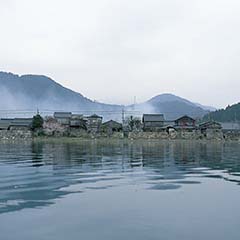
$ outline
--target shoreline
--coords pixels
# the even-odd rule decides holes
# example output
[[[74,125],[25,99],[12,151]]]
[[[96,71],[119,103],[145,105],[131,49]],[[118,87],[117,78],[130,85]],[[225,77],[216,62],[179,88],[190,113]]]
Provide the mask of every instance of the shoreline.
[[[148,143],[173,143],[177,142],[198,143],[239,143],[240,145],[240,139],[186,139],[152,139],[154,138],[148,139],[140,138],[136,139],[124,138],[114,138],[110,137],[106,138],[107,137],[91,138],[69,137],[48,137],[50,136],[45,137],[39,136],[40,137],[36,137],[25,139],[18,138],[12,139],[0,139],[0,144],[3,143],[57,143],[94,143],[92,142],[99,143],[139,143],[143,142]]]

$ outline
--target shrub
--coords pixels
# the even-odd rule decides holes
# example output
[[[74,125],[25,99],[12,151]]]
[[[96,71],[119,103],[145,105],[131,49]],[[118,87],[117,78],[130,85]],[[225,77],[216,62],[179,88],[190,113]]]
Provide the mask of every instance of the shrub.
[[[41,114],[38,114],[34,116],[33,119],[32,126],[33,130],[42,128],[44,120],[43,119],[40,115]]]

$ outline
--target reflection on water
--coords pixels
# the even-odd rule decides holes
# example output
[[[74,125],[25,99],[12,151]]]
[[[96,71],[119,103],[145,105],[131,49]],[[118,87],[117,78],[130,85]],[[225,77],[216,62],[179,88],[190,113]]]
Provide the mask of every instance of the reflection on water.
[[[69,143],[45,143],[41,142],[28,144],[0,144],[0,172],[1,176],[0,181],[0,213],[15,211],[27,208],[37,208],[49,205],[54,204],[56,199],[61,198],[70,193],[79,193],[104,189],[113,188],[119,186],[140,185],[147,192],[157,190],[175,190],[189,184],[201,184],[201,179],[208,179],[213,178],[232,182],[232,184],[239,184],[240,180],[240,149],[238,143],[206,143],[196,142],[194,143],[181,141],[177,142],[114,142],[110,143],[98,142]],[[198,180],[193,178],[198,177]]]

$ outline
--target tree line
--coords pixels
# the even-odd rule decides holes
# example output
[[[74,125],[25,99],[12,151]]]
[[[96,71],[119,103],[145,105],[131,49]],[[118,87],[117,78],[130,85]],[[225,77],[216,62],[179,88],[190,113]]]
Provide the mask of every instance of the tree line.
[[[212,120],[222,122],[239,122],[240,120],[240,103],[236,103],[238,104],[229,105],[224,109],[217,110],[213,112],[211,112],[207,114],[203,117],[203,121],[207,121]]]

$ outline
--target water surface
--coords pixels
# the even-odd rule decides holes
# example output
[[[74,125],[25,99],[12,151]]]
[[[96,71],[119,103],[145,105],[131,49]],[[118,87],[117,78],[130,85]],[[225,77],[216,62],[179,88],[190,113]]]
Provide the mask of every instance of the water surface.
[[[96,141],[74,142],[62,142],[11,143],[0,144],[0,240],[7,240],[33,240],[97,239],[102,240],[111,239],[182,239],[186,240],[199,239],[217,239],[240,240],[240,144],[236,143],[219,143],[179,141],[173,142],[108,142]]]

